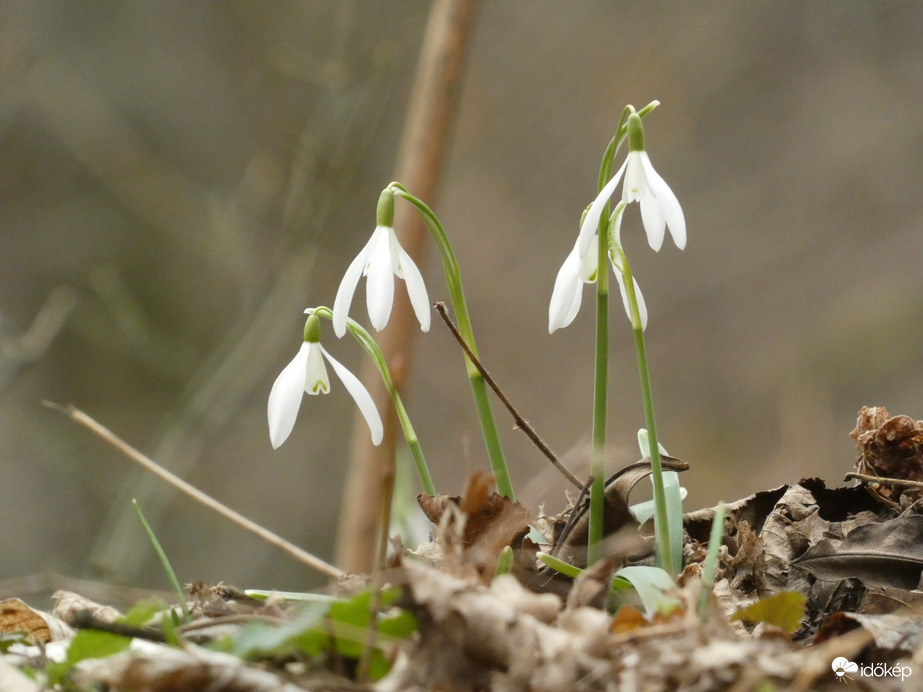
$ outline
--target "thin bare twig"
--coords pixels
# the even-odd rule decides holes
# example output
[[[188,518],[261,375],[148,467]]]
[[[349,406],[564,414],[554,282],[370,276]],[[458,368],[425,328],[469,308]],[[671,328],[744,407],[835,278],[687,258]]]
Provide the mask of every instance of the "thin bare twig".
[[[904,479],[900,479],[876,476],[850,472],[845,475],[844,480],[849,480],[853,479],[875,484],[915,488],[923,488],[923,482]]]
[[[161,466],[134,448],[91,417],[72,405],[64,406],[50,402],[42,402],[48,407],[63,413],[110,444],[146,470],[202,505],[262,539],[299,562],[333,579],[340,579],[346,576],[345,572],[298,547],[226,506]]]
[[[519,413],[486,370],[464,339],[448,315],[446,307],[444,302],[440,301],[433,305],[472,363],[478,370],[488,385],[494,392],[513,417],[516,425],[566,478],[577,488],[583,488],[584,484],[568,469],[559,461],[554,453],[546,444],[526,420]]]

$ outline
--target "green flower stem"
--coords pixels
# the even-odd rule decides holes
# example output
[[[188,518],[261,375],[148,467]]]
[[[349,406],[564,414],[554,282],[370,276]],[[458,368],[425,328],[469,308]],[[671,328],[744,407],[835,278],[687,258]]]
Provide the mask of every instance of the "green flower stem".
[[[606,242],[600,242],[597,270],[596,317],[596,329],[591,469],[592,479],[590,490],[587,565],[594,565],[602,556],[602,548],[605,496],[607,427],[608,359],[609,348],[608,321],[609,274]],[[607,208],[603,213],[599,228],[600,237],[606,237],[609,217]]]
[[[608,303],[609,283],[607,246],[606,242],[598,242],[596,308],[596,322],[594,368],[594,388],[592,434],[590,502],[588,524],[587,564],[592,565],[601,558],[604,518],[606,466],[609,334],[608,323]],[[632,110],[625,108],[615,134],[605,150],[601,163],[598,181],[598,190],[602,189],[610,178],[613,160],[627,134],[627,120]],[[601,215],[597,232],[600,239],[608,237],[609,219],[609,207],[607,203]]]
[[[620,257],[623,276],[629,307],[636,351],[645,419],[649,442],[655,513],[654,517],[655,541],[658,566],[673,577],[677,574],[671,543],[661,458],[659,448],[653,403],[652,390],[644,340],[643,331],[632,272],[623,250],[615,239],[610,239]]]
[[[442,259],[447,285],[458,325],[458,330],[474,355],[479,357],[456,258],[444,229],[433,211],[423,202],[411,194],[399,183],[393,182],[388,186],[394,194],[403,198],[415,206],[437,245]],[[491,407],[486,385],[481,374],[465,354],[466,369],[471,387],[491,466],[496,481],[498,494],[515,500],[509,472],[501,444],[498,430]]]
[[[367,352],[381,375],[392,401],[394,408],[413,458],[417,472],[426,493],[432,495],[436,495],[436,490],[418,439],[399,393],[393,381],[385,358],[379,347],[373,338],[361,325],[351,318],[347,318],[347,329]],[[313,309],[312,314],[332,320],[332,312],[329,308],[321,306]]]
[[[600,241],[598,245],[595,359],[592,441],[590,503],[589,511],[587,564],[591,565],[601,558],[604,516],[606,467],[608,370],[608,296],[609,292],[608,269],[608,246],[603,240],[609,237],[610,218],[608,203],[602,213],[597,231]],[[627,122],[630,115],[635,112],[633,107],[627,106],[623,111],[618,126],[603,155],[598,180],[598,192],[609,182],[614,158],[628,134]],[[659,101],[653,101],[638,112],[642,118],[659,105]]]

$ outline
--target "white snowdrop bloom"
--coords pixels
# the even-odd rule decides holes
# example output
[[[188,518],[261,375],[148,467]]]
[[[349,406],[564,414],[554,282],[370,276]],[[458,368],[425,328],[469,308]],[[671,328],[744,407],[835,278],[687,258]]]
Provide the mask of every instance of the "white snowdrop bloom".
[[[394,277],[404,279],[412,307],[423,331],[429,331],[431,319],[429,299],[422,274],[407,252],[401,247],[393,226],[393,194],[390,189],[385,189],[379,200],[376,228],[368,242],[348,267],[338,289],[333,308],[333,326],[338,338],[346,333],[346,322],[355,291],[361,277],[366,276],[366,300],[369,319],[373,327],[379,331],[386,326],[390,317],[394,295]]]
[[[578,240],[581,257],[589,246],[592,236],[597,230],[603,210],[624,175],[622,198],[626,203],[639,202],[643,223],[650,247],[656,251],[661,248],[667,227],[676,245],[681,251],[686,245],[686,226],[682,209],[674,193],[654,168],[644,147],[643,130],[640,117],[635,113],[630,116],[628,122],[629,153],[627,159],[609,182],[605,185],[587,211]]]
[[[311,314],[308,319],[305,328],[305,339],[296,355],[277,377],[270,392],[267,411],[271,444],[275,450],[282,445],[290,434],[294,426],[304,394],[327,394],[330,390],[330,382],[325,363],[329,363],[357,405],[369,427],[373,443],[379,445],[383,437],[383,424],[370,394],[355,375],[330,355],[319,342],[320,332],[319,318]]]

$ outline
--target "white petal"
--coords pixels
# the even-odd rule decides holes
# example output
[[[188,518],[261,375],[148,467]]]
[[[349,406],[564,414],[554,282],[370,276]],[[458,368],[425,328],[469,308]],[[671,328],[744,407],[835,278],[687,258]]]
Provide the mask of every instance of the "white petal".
[[[642,331],[645,331],[648,323],[648,313],[643,295],[637,280],[633,278],[636,300],[637,300],[640,319],[641,321]]]
[[[583,281],[580,276],[581,262],[578,252],[578,244],[573,249],[566,258],[557,275],[549,307],[549,334],[560,328],[568,326],[573,320],[579,310],[582,299],[582,287]]]
[[[336,373],[354,400],[367,423],[370,429],[373,444],[379,445],[383,438],[383,424],[373,400],[369,393],[356,376],[351,373],[348,369],[336,360],[324,348],[319,348]]]
[[[640,200],[640,206],[642,221],[650,247],[655,251],[660,251],[664,239],[665,229],[665,220],[662,214],[657,201],[652,192],[648,189],[648,193]]]
[[[304,391],[306,378],[309,347],[308,343],[303,343],[297,354],[278,376],[274,383],[269,396],[267,412],[269,427],[270,438],[273,448],[276,449],[283,444],[292,431],[300,406]]]
[[[593,235],[597,232],[600,220],[604,207],[616,188],[628,162],[627,158],[615,175],[603,188],[590,206],[583,221],[578,238],[579,256],[583,257],[588,250]]]
[[[389,233],[394,231],[386,227],[377,227],[374,233],[366,271],[367,282],[366,287],[367,307],[370,321],[373,327],[379,331],[385,327],[389,319],[393,303],[394,285],[394,274],[391,256]]]
[[[336,336],[341,337],[345,335],[348,314],[358,282],[365,270],[371,246],[375,238],[374,234],[349,265],[340,284],[334,301],[332,322]]]
[[[592,237],[590,246],[587,252],[580,261],[580,265],[579,276],[584,283],[595,283],[597,276],[599,254],[598,241],[598,233]]]
[[[638,309],[641,323],[642,331],[646,330],[648,318],[646,305],[638,283],[633,276],[635,295],[638,305]],[[613,262],[614,273],[618,282],[624,308],[630,322],[631,320],[631,313],[623,275],[617,268]]]
[[[686,225],[683,212],[677,198],[668,185],[654,169],[646,152],[642,152],[641,160],[647,177],[650,191],[656,199],[660,211],[677,247],[682,250],[686,243]]]
[[[648,188],[648,184],[646,174],[646,170],[643,164],[643,159],[646,152],[640,151],[629,152],[626,162],[625,182],[623,187],[622,200],[628,203],[641,200],[644,196]]]
[[[395,235],[392,242],[392,255],[395,247],[397,251],[398,262],[404,278],[409,298],[414,311],[423,332],[428,332],[431,322],[430,303],[422,274],[408,253],[405,252],[398,242]]]
[[[311,395],[324,394],[330,392],[330,385],[329,378],[324,361],[319,343],[307,343],[308,349],[308,355],[306,363],[306,373],[304,387],[304,392]]]
[[[391,256],[391,263],[394,276],[403,279],[404,275],[401,263],[403,249],[400,244],[395,229],[394,231],[393,227],[388,229],[388,237],[389,249]]]

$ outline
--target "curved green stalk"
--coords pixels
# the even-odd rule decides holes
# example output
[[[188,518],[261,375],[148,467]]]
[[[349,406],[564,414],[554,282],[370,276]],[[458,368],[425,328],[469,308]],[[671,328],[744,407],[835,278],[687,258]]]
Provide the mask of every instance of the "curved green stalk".
[[[391,398],[397,416],[414,460],[417,472],[426,494],[435,495],[436,491],[417,436],[390,373],[386,360],[379,347],[373,338],[361,325],[351,318],[347,318],[347,328],[368,354],[381,375]],[[332,321],[332,311],[327,307],[321,306],[311,309],[311,313]]]
[[[479,357],[456,258],[444,229],[433,211],[423,202],[408,192],[400,183],[392,182],[388,187],[394,194],[403,198],[415,206],[437,245],[442,259],[447,285],[458,325],[458,330],[474,355]],[[489,399],[486,385],[481,374],[465,354],[466,368],[489,458],[499,494],[515,500],[512,484]]]

